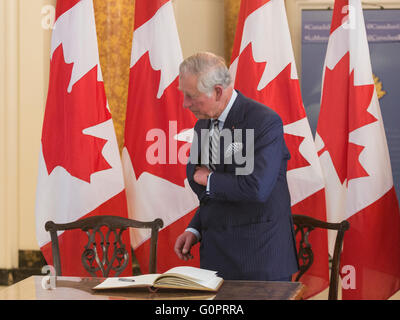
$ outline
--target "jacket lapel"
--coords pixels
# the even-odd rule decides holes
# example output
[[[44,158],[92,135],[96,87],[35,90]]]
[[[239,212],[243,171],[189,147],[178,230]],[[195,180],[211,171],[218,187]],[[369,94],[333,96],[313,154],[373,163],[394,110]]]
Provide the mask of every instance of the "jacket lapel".
[[[239,92],[228,114],[223,128],[226,129],[230,129],[232,130],[236,128],[244,119],[244,111],[243,104],[245,103],[243,95]]]
[[[205,163],[201,161],[202,154],[202,150],[208,150],[209,146],[209,140],[207,139],[202,139],[202,130],[209,130],[211,120],[209,119],[205,120],[199,120],[199,123],[198,128],[196,132],[198,140],[198,164],[202,164]],[[204,155],[203,157],[206,156],[208,155]]]
[[[245,100],[244,96],[239,92],[230,110],[224,123],[223,129],[230,130],[232,139],[234,137],[233,133],[236,128],[242,128],[242,123],[245,117],[244,109],[243,107]],[[225,147],[223,141],[221,141],[220,146],[220,157],[221,163],[216,166],[216,171],[223,172],[224,170]],[[233,142],[235,141],[230,141]]]
[[[233,136],[233,130],[237,128],[242,128],[242,125],[241,125],[245,118],[245,108],[243,107],[246,103],[245,97],[238,91],[238,95],[230,110],[224,123],[223,129],[227,129],[231,131]],[[196,132],[198,136],[198,163],[201,164],[205,163],[201,161],[202,154],[202,150],[209,150],[209,139],[201,139],[203,138],[201,133],[202,129],[209,130],[211,120],[198,120],[198,126]],[[220,164],[216,165],[216,171],[223,172],[224,170],[224,143],[220,143]],[[207,157],[206,153],[203,157]]]

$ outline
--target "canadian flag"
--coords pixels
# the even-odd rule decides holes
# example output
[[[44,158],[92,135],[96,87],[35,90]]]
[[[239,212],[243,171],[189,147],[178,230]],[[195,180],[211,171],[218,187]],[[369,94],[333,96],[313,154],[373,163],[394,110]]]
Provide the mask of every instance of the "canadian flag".
[[[198,252],[195,260],[185,263],[178,258],[173,250],[176,238],[186,228],[198,206],[198,199],[192,191],[186,178],[186,168],[195,120],[194,116],[182,107],[183,100],[178,88],[179,65],[183,59],[171,1],[161,0],[154,1],[136,0],[135,9],[135,28],[133,36],[129,90],[125,129],[125,144],[122,155],[128,203],[129,217],[146,222],[160,217],[164,223],[164,227],[159,234],[157,268],[158,272],[163,272],[176,265],[199,265]],[[150,232],[139,230],[131,233],[131,242],[143,273],[148,271],[149,242]]]
[[[94,12],[92,0],[63,0],[57,2],[56,13],[56,20],[52,37],[50,75],[48,94],[43,124],[38,175],[36,206],[36,230],[38,242],[48,264],[52,265],[52,258],[50,236],[44,227],[46,221],[51,220],[57,223],[67,223],[86,217],[104,214],[127,217],[127,209],[121,160],[111,115],[107,104],[100,66]],[[59,234],[59,242],[61,257],[62,274],[83,276],[88,275],[81,262],[81,255],[89,237],[79,229],[77,232],[70,231]],[[124,274],[131,273],[132,268],[128,265]],[[125,239],[129,244],[129,234]]]
[[[326,220],[324,185],[322,173],[314,142],[303,104],[299,84],[285,9],[283,0],[242,0],[240,10],[231,63],[231,70],[235,77],[235,89],[275,110],[283,119],[285,140],[291,155],[291,159],[288,163],[288,169],[287,176],[291,198],[292,212],[310,216],[322,220]],[[317,230],[310,237],[316,259],[311,268],[301,279],[307,286],[307,291],[303,297],[307,298],[327,288],[329,281],[329,276],[327,236],[326,232]]]
[[[357,0],[336,0],[334,8],[324,68],[320,114],[317,128],[316,143],[326,183],[327,207],[327,217],[329,222],[337,222],[346,219],[350,222],[350,228],[345,235],[341,259],[342,281],[342,299],[387,299],[400,288],[400,217],[398,203],[393,184],[390,160],[380,108],[374,84],[361,2]]]

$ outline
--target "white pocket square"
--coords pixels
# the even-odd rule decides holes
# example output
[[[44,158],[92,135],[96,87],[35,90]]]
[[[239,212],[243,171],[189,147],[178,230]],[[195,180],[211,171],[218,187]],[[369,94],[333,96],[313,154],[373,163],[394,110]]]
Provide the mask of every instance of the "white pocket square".
[[[243,143],[241,142],[235,142],[230,144],[229,144],[226,150],[225,151],[225,158],[232,156],[233,154],[242,150],[243,148]]]

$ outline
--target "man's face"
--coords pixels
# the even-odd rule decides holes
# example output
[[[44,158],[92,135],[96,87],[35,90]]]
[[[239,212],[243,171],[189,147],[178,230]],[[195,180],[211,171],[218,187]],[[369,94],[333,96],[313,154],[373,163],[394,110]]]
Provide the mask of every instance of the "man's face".
[[[184,94],[183,107],[188,108],[196,117],[198,119],[206,119],[215,118],[218,113],[219,105],[214,91],[211,96],[206,95],[206,94],[199,91],[197,87],[197,76],[187,73],[180,76],[179,81],[179,90]]]

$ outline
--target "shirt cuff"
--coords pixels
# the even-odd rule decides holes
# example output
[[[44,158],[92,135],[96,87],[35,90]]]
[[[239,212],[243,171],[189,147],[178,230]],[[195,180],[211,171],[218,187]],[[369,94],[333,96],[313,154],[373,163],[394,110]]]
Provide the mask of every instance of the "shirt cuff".
[[[201,239],[201,236],[198,230],[197,230],[193,228],[188,228],[184,231],[188,231],[191,232],[196,236],[198,241],[202,240]]]
[[[210,193],[210,178],[213,172],[212,172],[208,175],[206,189],[206,194],[209,195]]]

